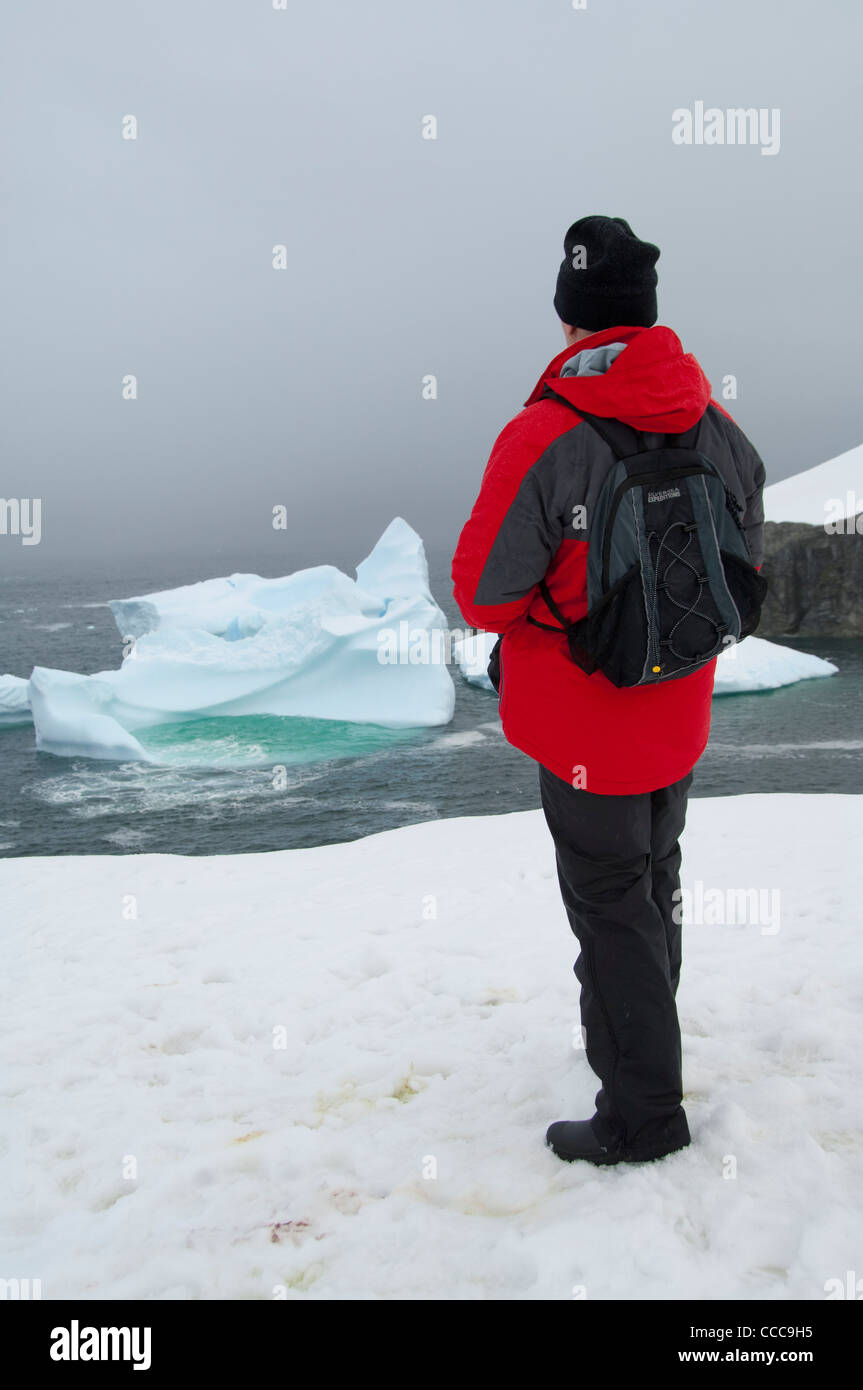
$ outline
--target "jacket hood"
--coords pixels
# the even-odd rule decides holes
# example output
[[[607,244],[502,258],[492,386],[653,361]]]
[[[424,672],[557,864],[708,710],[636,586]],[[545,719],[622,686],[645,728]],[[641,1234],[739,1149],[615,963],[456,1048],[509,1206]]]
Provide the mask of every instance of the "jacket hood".
[[[666,326],[650,327],[617,327],[593,334],[561,352],[548,366],[525,404],[530,405],[539,399],[546,384],[576,409],[581,408],[600,417],[620,419],[637,430],[659,433],[682,433],[691,428],[704,412],[711,398],[711,385],[694,356],[684,352],[679,337]],[[575,354],[611,343],[626,344],[605,371],[598,375],[560,375],[561,369]]]

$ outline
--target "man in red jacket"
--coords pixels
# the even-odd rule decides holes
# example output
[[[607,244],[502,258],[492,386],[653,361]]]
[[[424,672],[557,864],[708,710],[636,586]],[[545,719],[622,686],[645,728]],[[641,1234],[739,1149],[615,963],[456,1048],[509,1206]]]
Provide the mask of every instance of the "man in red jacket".
[[[604,1164],[654,1160],[690,1144],[682,1098],[681,1040],[675,1000],[680,970],[679,846],[692,770],[707,744],[715,660],[685,676],[655,684],[618,688],[599,671],[588,676],[570,657],[565,636],[538,588],[544,580],[557,610],[571,623],[587,613],[587,518],[616,459],[610,447],[576,412],[622,421],[649,437],[683,434],[697,426],[696,448],[711,460],[737,502],[753,565],[761,567],[764,465],[744,434],[712,397],[708,379],[671,329],[655,325],[658,247],[638,239],[624,219],[589,215],[568,228],[554,301],[567,346],[548,366],[522,409],[506,426],[494,444],[475,506],[458,542],[452,569],[456,599],[467,623],[501,636],[499,693],[501,722],[508,741],[538,762],[542,805],[554,841],[562,898],[581,952],[575,965],[587,1059],[601,1082],[592,1119],[551,1124],[546,1141],[561,1158]]]

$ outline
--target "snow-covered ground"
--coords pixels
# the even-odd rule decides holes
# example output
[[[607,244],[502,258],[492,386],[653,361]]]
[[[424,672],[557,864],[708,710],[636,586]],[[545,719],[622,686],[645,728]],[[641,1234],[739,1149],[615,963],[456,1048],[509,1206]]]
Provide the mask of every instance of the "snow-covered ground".
[[[551,843],[539,812],[421,824],[340,846],[236,857],[106,856],[0,860],[0,894],[15,906],[3,925],[2,1276],[41,1278],[44,1297],[246,1298],[587,1299],[824,1299],[824,1284],[861,1267],[863,1156],[859,1119],[860,924],[863,797],[752,795],[690,802],[683,881],[699,903],[717,889],[762,889],[770,916],[739,925],[687,925],[680,1003],[692,1148],[655,1165],[604,1170],[560,1163],[542,1143],[550,1120],[590,1115],[596,1083],[578,1046],[574,945],[558,897]]]

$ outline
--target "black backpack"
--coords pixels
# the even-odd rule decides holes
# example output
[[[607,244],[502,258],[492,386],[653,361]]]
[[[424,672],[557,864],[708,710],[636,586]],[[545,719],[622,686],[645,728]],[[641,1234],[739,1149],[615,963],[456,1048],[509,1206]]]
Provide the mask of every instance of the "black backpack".
[[[573,624],[564,617],[543,580],[538,587],[560,628],[527,617],[535,625],[567,635],[570,656],[588,675],[599,670],[617,687],[646,685],[689,675],[756,629],[768,584],[752,565],[738,502],[712,461],[694,447],[699,423],[683,435],[645,435],[620,421],[592,416],[579,409],[577,413],[611,448],[617,461],[605,477],[588,529],[587,585],[588,609],[586,616]]]

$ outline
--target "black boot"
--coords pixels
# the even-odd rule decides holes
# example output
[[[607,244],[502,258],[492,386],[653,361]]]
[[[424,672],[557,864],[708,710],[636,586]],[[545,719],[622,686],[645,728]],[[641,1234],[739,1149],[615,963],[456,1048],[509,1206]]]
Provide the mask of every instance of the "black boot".
[[[664,1125],[651,1126],[651,1132],[642,1134],[636,1143],[627,1146],[621,1139],[599,1139],[592,1121],[559,1121],[550,1126],[546,1135],[546,1143],[558,1157],[566,1161],[584,1160],[597,1165],[608,1165],[620,1162],[635,1163],[653,1161],[689,1146],[690,1138],[687,1122],[681,1110],[679,1118]]]
[[[600,1165],[614,1164],[622,1160],[622,1147],[619,1143],[607,1146],[603,1144],[597,1139],[590,1121],[560,1121],[552,1124],[546,1133],[546,1143],[558,1157],[566,1161],[581,1159]]]

